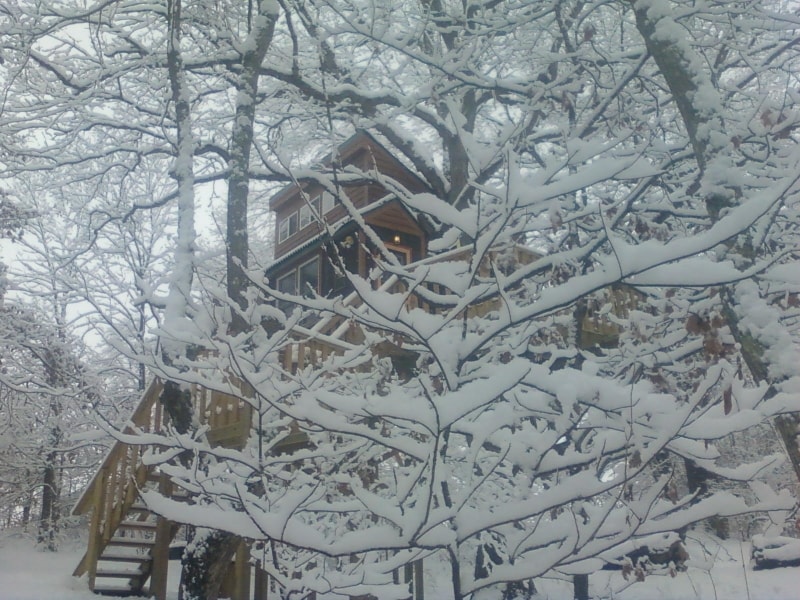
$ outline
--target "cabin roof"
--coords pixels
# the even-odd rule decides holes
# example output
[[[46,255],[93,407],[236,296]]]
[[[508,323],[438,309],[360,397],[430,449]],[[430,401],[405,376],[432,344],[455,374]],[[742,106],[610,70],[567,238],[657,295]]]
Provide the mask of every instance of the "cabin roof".
[[[429,189],[428,185],[413,171],[402,162],[371,134],[365,130],[358,129],[356,133],[339,145],[335,151],[338,157],[338,162],[344,166],[360,151],[365,150],[375,153],[380,153],[393,162],[410,178],[416,182],[424,189]],[[271,197],[269,201],[270,209],[275,211],[295,197],[299,190],[314,182],[301,180],[300,185],[294,183],[288,184]],[[333,162],[334,153],[330,151],[318,164],[324,166],[330,166]]]

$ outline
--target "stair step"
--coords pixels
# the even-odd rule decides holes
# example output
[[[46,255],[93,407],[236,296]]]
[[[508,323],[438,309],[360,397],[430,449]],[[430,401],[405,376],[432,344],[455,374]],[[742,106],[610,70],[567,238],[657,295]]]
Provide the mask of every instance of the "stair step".
[[[114,578],[137,579],[143,575],[142,571],[137,569],[121,569],[117,570],[111,569],[97,569],[96,573],[96,577],[101,578]]]
[[[120,562],[136,562],[143,563],[152,560],[152,556],[148,554],[134,554],[112,553],[102,554],[98,559],[98,561]]]
[[[156,530],[156,523],[148,521],[135,521],[127,520],[120,523],[119,527],[128,529],[145,530]]]
[[[151,547],[155,545],[155,540],[149,539],[114,537],[108,541],[107,546],[141,547]]]
[[[133,512],[143,514],[150,514],[150,510],[148,509],[146,505],[140,503],[136,503],[129,508],[129,512]]]
[[[128,596],[137,596],[141,593],[129,587],[115,586],[99,586],[95,585],[94,589],[94,593],[103,595],[123,597]]]

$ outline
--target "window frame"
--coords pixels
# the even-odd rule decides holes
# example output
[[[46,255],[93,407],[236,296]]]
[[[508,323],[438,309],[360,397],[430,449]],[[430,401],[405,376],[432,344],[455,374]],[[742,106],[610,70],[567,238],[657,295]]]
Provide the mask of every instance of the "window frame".
[[[317,221],[318,216],[320,216],[320,196],[318,195],[305,202],[298,211],[298,231],[299,231]]]
[[[320,268],[321,261],[319,256],[314,256],[314,257],[300,264],[299,263],[295,269],[296,275],[296,289],[298,295],[305,296],[308,292],[304,283],[310,283],[301,281],[301,273],[304,267],[306,267],[312,263],[316,263],[315,286],[313,286],[314,293],[319,294],[320,292],[321,275]]]
[[[298,226],[299,220],[299,216],[297,211],[291,213],[287,216],[280,220],[278,228],[278,243],[283,243],[294,235],[299,231]],[[292,227],[292,219],[294,219],[294,230]]]
[[[321,193],[319,197],[320,199],[320,214],[323,215],[328,213],[332,211],[337,205],[335,196],[329,192],[326,191]]]

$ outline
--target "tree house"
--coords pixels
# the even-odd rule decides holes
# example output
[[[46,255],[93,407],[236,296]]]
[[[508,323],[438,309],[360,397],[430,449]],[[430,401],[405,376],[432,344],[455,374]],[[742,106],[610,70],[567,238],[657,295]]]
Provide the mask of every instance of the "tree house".
[[[389,188],[398,184],[413,194],[427,191],[427,186],[369,134],[359,131],[322,162],[330,176],[320,180],[305,178],[280,190],[269,202],[276,216],[275,260],[265,272],[273,288],[288,295],[313,294],[342,297],[342,304],[356,306],[359,301],[343,271],[354,273],[389,291],[397,291],[398,281],[372,271],[380,264],[376,240],[410,269],[441,260],[461,260],[469,257],[470,248],[459,248],[437,256],[428,256],[429,227],[406,208]],[[167,478],[141,460],[145,448],[136,442],[134,434],[164,432],[168,420],[159,400],[162,384],[156,379],[145,393],[126,427],[71,512],[75,515],[91,514],[88,549],[73,575],[88,574],[90,588],[99,593],[122,596],[148,593],[160,600],[165,599],[169,544],[179,526],[153,513],[140,499],[138,490],[155,485],[165,495],[177,496]],[[207,440],[214,446],[242,448],[252,432],[252,409],[238,397],[193,386],[191,393],[193,408],[201,425],[208,425]],[[293,372],[321,358],[349,349],[364,336],[341,317],[327,316],[297,329],[294,341],[283,349],[280,360],[286,372]],[[263,574],[257,570],[254,589],[250,590],[249,547],[243,540],[229,574],[230,586],[223,592],[236,600],[261,599],[267,597]],[[582,345],[613,343],[619,327],[591,307],[581,315],[579,329],[584,332]],[[290,452],[306,443],[305,433],[293,430],[274,446],[276,452]],[[422,599],[421,564],[405,569],[404,581],[413,582],[414,599]],[[613,292],[614,312],[622,316],[637,302],[630,294]],[[523,245],[512,248],[515,262],[529,264],[541,256]],[[438,310],[413,293],[406,302],[433,313]],[[492,300],[467,309],[471,315],[483,315],[494,307]],[[391,355],[399,349],[387,341],[379,351]],[[292,305],[278,300],[278,306],[288,311]]]
[[[331,171],[338,170],[342,183],[337,194],[315,181],[303,181],[285,188],[272,197],[269,205],[276,214],[276,241],[275,260],[266,273],[278,290],[291,294],[347,295],[350,290],[341,268],[366,277],[375,264],[375,244],[358,224],[361,218],[403,265],[425,258],[429,231],[376,180],[387,175],[413,193],[425,190],[423,182],[396,160],[372,136],[360,131],[338,148],[336,156],[328,156],[322,164]],[[174,497],[179,495],[165,476],[141,460],[146,447],[132,442],[139,433],[164,433],[169,420],[159,400],[163,385],[156,378],[144,394],[131,419],[72,510],[73,515],[91,514],[87,550],[73,574],[78,577],[87,574],[90,588],[100,594],[122,596],[149,594],[160,600],[166,598],[169,545],[180,525],[158,516],[143,503],[138,492],[148,486],[158,488],[161,493]],[[251,432],[252,409],[235,396],[192,386],[192,405],[201,425],[208,425],[206,436],[211,445],[241,449]],[[267,598],[264,573],[256,571],[254,590],[250,590],[249,545],[242,540],[222,594],[238,600]],[[347,344],[337,323],[330,319],[323,325],[330,334],[314,340],[303,340],[284,351],[283,361],[290,371],[303,366],[305,357],[328,355],[340,351]],[[281,441],[279,451],[285,452],[305,443],[305,436],[292,431]],[[419,566],[405,574],[419,589]]]

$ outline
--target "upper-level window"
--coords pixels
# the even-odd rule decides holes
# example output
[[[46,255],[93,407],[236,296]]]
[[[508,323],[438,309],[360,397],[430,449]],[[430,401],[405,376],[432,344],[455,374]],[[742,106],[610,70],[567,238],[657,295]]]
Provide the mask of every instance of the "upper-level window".
[[[284,218],[278,223],[278,240],[280,244],[299,231],[303,229],[312,223],[316,222],[318,216],[323,216],[332,210],[336,204],[334,196],[327,192],[322,192],[312,198],[301,206],[299,210]]]
[[[279,224],[279,243],[284,241],[293,235],[298,231],[298,213],[296,212],[282,220]]]
[[[335,204],[335,197],[328,192],[323,192],[321,195],[321,202],[322,214],[325,214],[329,212],[334,208]]]
[[[318,196],[312,199],[311,199],[309,203],[302,206],[299,211],[299,229],[302,229],[311,223],[316,221],[317,217],[320,213],[320,197]]]

